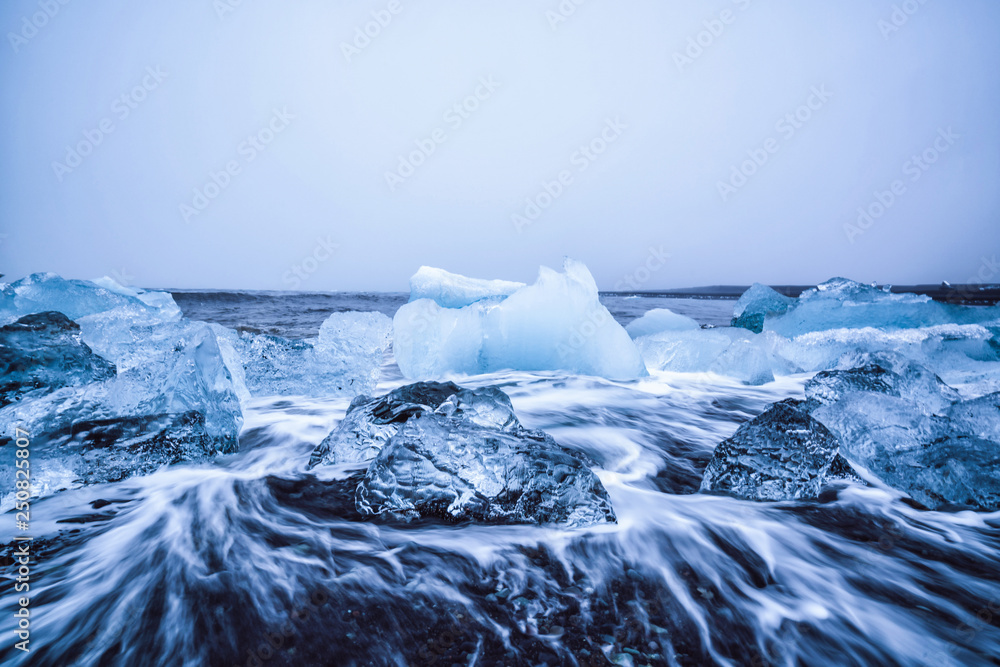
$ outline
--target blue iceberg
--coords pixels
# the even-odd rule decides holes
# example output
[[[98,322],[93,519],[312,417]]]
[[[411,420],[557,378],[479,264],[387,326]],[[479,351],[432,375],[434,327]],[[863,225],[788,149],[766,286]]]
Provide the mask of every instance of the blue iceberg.
[[[432,299],[420,298],[405,305],[395,314],[393,350],[403,376],[416,379],[438,378],[451,373],[478,374],[508,369],[521,370],[560,370],[618,379],[636,378],[647,374],[638,351],[628,334],[599,301],[596,283],[583,263],[567,259],[562,274],[542,266],[535,284],[521,288],[508,295],[493,295],[458,308],[443,307]]]

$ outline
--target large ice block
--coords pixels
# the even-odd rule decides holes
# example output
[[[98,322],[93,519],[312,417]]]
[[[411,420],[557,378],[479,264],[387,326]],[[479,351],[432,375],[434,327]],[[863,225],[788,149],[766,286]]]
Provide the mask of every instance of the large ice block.
[[[886,484],[904,492],[927,507],[964,506],[989,510],[1000,509],[1000,429],[997,425],[999,399],[996,394],[958,402],[956,392],[942,383],[933,373],[910,362],[889,369],[873,364],[860,368],[821,374],[808,383],[806,389],[812,416],[838,438],[844,456]]]
[[[891,293],[888,289],[863,284],[842,278],[834,278],[806,291],[782,314],[766,317],[764,328],[790,337],[812,332],[834,329],[871,327],[883,330],[919,328],[947,324],[973,324],[994,321],[1000,317],[1000,307],[970,307],[939,303],[924,295]]]
[[[615,521],[615,516],[605,488],[580,456],[563,449],[550,437],[539,431],[506,432],[436,414],[427,414],[408,420],[380,451],[357,489],[357,507],[362,514],[387,515],[401,519],[434,517],[454,521],[469,520],[488,523],[519,523],[558,524],[571,528]]]
[[[14,323],[0,327],[0,408],[24,397],[33,398],[62,387],[83,385],[108,379],[114,376],[116,371],[114,364],[95,354],[82,340],[79,326],[61,313],[53,311],[23,316]]]
[[[402,372],[407,378],[429,379],[452,373],[478,374],[506,369],[525,370],[561,370],[618,379],[634,378],[647,374],[642,360],[630,337],[599,301],[597,286],[587,268],[582,263],[567,259],[562,274],[542,266],[535,284],[521,288],[506,297],[493,296],[460,308],[445,308],[430,299],[418,299],[401,307],[394,318],[394,354]]]
[[[169,294],[161,292],[141,292],[124,287],[107,278],[100,280],[101,284],[80,280],[66,280],[53,273],[35,273],[0,289],[0,325],[12,322],[25,315],[50,311],[61,312],[74,321],[85,316],[126,307],[135,316],[141,316],[148,321],[173,321],[180,318],[180,310]]]
[[[61,388],[38,398],[26,398],[0,409],[0,447],[11,444],[16,426],[32,434],[32,469],[33,489],[42,495],[86,483],[99,483],[144,474],[163,464],[198,460],[218,454],[235,451],[243,419],[240,404],[213,332],[207,325],[185,320],[153,327],[153,340],[144,340],[141,353],[133,351],[121,356],[117,375],[106,380]],[[0,484],[7,469],[1,468]]]
[[[324,439],[314,451],[310,460],[310,467],[322,464],[356,463],[372,460],[404,422],[413,417],[430,412],[437,412],[454,419],[506,431],[515,431],[521,428],[507,394],[494,387],[475,389],[464,389],[450,382],[420,382],[399,388],[384,396],[373,398],[358,396],[351,404],[344,418],[333,432]]]

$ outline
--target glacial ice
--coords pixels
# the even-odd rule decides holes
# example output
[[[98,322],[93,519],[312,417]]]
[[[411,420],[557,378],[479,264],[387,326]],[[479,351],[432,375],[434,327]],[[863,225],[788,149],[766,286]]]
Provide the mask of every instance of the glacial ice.
[[[861,368],[820,374],[805,386],[813,417],[829,429],[839,440],[844,456],[886,484],[900,490],[931,509],[954,505],[990,510],[1000,509],[1000,428],[998,422],[1000,395],[994,394],[970,400],[957,400],[957,392],[942,383],[932,372],[908,362],[891,370],[875,364]]]
[[[114,376],[116,372],[115,366],[92,351],[82,340],[79,326],[61,313],[53,311],[27,315],[0,329],[0,408],[23,398],[34,398],[59,388],[82,385],[105,380]]]
[[[353,400],[345,416],[333,432],[326,437],[314,451],[309,466],[364,462],[373,459],[404,422],[421,414],[433,412],[455,419],[502,431],[512,432],[521,429],[508,396],[496,388],[466,389],[450,382],[422,382],[404,386],[380,397],[359,396]]]
[[[606,492],[584,456],[562,448],[544,432],[524,428],[517,419],[508,396],[495,386],[467,390],[450,382],[421,382],[401,387],[381,397],[358,396],[337,428],[314,450],[308,467],[353,463],[368,463],[367,473],[357,488],[356,505],[359,512],[398,518],[433,517],[494,523],[559,523],[573,528],[616,519]]]
[[[806,401],[787,400],[770,406],[766,412],[740,428],[732,438],[718,445],[703,479],[702,490],[723,492],[745,498],[770,500],[814,497],[821,485],[832,479],[856,479],[855,471],[901,491],[931,509],[955,506],[987,510],[1000,510],[1000,392],[965,400],[931,371],[897,354],[870,355],[865,366],[818,373],[805,384]]]
[[[734,315],[732,321],[732,326],[746,329],[761,334],[766,317],[779,315],[784,313],[795,303],[794,299],[784,296],[768,286],[755,282],[737,301],[734,307]]]
[[[633,339],[665,331],[679,331],[699,329],[700,325],[693,319],[676,313],[666,308],[660,308],[647,311],[639,318],[626,325],[626,330]]]
[[[920,328],[949,324],[974,324],[994,321],[1000,318],[1000,307],[970,307],[939,303],[924,295],[891,293],[888,289],[876,287],[841,278],[834,278],[802,293],[784,313],[766,317],[762,328],[790,337],[812,332],[846,328],[855,329],[868,327],[883,330]]]
[[[521,370],[559,370],[618,379],[626,379],[647,375],[638,351],[629,336],[599,301],[596,283],[583,263],[567,259],[562,274],[542,266],[535,284],[520,288],[504,298],[493,296],[459,308],[444,308],[431,299],[417,299],[401,307],[395,316],[393,349],[402,374],[409,378],[429,379],[451,373],[478,374],[508,369]]]
[[[69,319],[76,320],[85,316],[121,308],[150,321],[172,321],[180,318],[180,310],[169,294],[160,292],[141,292],[124,287],[107,278],[101,279],[100,284],[81,280],[66,280],[53,273],[35,273],[0,289],[0,324],[7,324],[29,314],[53,311],[64,313]]]
[[[317,339],[295,340],[243,331],[239,333],[220,327],[215,328],[223,355],[241,395],[255,396],[295,395],[314,396],[355,396],[372,391],[378,382],[385,352],[389,348],[391,337],[391,320],[381,313],[350,311],[332,314],[323,322]]]
[[[32,434],[32,489],[50,492],[79,485],[112,481],[150,472],[161,465],[203,459],[217,454],[235,451],[243,420],[241,408],[212,331],[204,324],[185,321],[165,324],[153,329],[158,341],[148,346],[143,354],[124,357],[116,375],[102,381],[60,388],[41,397],[24,399],[0,409],[0,447],[11,443],[14,425]],[[8,469],[3,467],[0,484]]]
[[[722,493],[745,499],[773,501],[817,498],[822,487],[835,480],[856,478],[847,462],[839,456],[839,442],[824,426],[810,416],[799,401],[790,399],[771,405],[766,412],[740,427],[734,435],[717,446],[703,477],[700,491]]]
[[[539,431],[504,432],[434,413],[407,420],[377,455],[357,489],[356,504],[362,514],[387,515],[399,518],[435,517],[458,521],[469,520],[488,523],[517,523],[558,524],[572,528],[615,521],[615,515],[605,489],[581,457],[561,448],[550,436]]]
[[[726,327],[681,331],[665,331],[637,338],[636,343],[649,369],[688,372],[713,372],[734,377],[748,384],[757,384],[769,381],[771,376],[849,368],[869,363],[859,360],[866,357],[890,355],[923,365],[957,383],[972,381],[983,376],[1000,375],[1000,348],[993,341],[995,334],[990,327],[977,324],[941,324],[922,328],[883,330],[870,327],[855,329],[833,329],[808,333],[788,338],[771,331],[755,334],[742,328]]]
[[[527,285],[523,283],[501,280],[480,280],[452,273],[436,268],[421,266],[410,280],[410,301],[429,299],[445,308],[461,308],[488,297],[506,297]]]
[[[664,331],[637,338],[635,342],[648,368],[662,371],[683,372],[711,372],[733,377],[749,385],[760,385],[774,380],[774,369],[787,370],[785,364],[769,351],[774,342],[766,336],[761,337],[739,328],[718,328],[674,331]]]

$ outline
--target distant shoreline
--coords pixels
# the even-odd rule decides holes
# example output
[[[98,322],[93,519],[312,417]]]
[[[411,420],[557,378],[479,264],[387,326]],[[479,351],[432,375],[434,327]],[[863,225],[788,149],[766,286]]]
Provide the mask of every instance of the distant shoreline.
[[[1000,302],[1000,285],[889,285],[891,293],[909,293],[926,295],[939,302],[968,305],[994,305]],[[599,292],[601,296],[655,298],[681,298],[715,300],[736,300],[751,286],[723,285],[659,290],[633,291],[617,291],[603,290]],[[198,289],[144,288],[153,290],[166,291],[175,295],[193,294],[204,295],[221,295],[242,294],[278,297],[292,295],[323,294],[375,294],[408,298],[407,292],[343,291],[311,291]],[[797,297],[803,292],[816,287],[812,285],[771,285],[773,289],[786,296]]]

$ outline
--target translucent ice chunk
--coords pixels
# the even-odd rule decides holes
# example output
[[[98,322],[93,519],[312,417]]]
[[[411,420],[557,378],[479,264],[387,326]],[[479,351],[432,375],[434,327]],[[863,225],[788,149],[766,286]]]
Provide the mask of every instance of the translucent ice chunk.
[[[276,336],[246,332],[225,334],[224,353],[230,361],[237,355],[243,370],[234,372],[234,377],[241,375],[249,394],[255,396],[294,395],[317,396],[355,396],[372,391],[378,382],[385,352],[389,347],[391,336],[391,320],[380,312],[353,312],[333,313],[322,325],[317,340],[291,340]]]
[[[784,368],[784,363],[770,352],[774,342],[769,335],[758,336],[743,329],[728,328],[663,331],[636,339],[636,343],[648,368],[676,372],[712,372],[736,378],[747,384],[756,385],[764,384],[774,380],[773,368]]]
[[[971,400],[951,402],[958,396],[932,373],[913,364],[896,367],[894,372],[873,364],[862,368],[819,374],[807,384],[806,390],[813,416],[836,436],[846,457],[883,482],[904,492],[930,508],[955,505],[991,510],[1000,508],[1000,398],[994,394]]]
[[[52,311],[24,316],[15,322],[0,328],[0,408],[23,397],[37,397],[61,387],[82,385],[107,379],[115,375],[115,366],[92,351],[82,340],[79,326],[61,313]]]
[[[32,477],[40,482],[38,488],[57,490],[60,485],[111,481],[148,472],[165,463],[195,460],[235,450],[243,420],[240,405],[214,335],[206,324],[184,321],[160,325],[153,330],[157,340],[147,343],[142,354],[126,356],[116,376],[103,381],[58,389],[44,396],[18,401],[0,410],[0,447],[10,443],[16,426],[30,433],[32,438]],[[67,482],[66,470],[72,470],[75,476]]]
[[[480,280],[452,273],[436,268],[421,266],[410,280],[410,301],[428,298],[444,308],[461,308],[488,297],[505,297],[524,287],[524,283],[501,280]]]
[[[311,456],[310,467],[320,464],[355,463],[372,460],[406,420],[431,411],[456,420],[511,433],[521,429],[508,396],[495,387],[476,389],[464,389],[452,383],[422,382],[404,386],[378,398],[358,397],[352,403],[344,419],[337,427],[316,449]]]
[[[357,508],[363,514],[388,515],[398,518],[435,517],[458,521],[469,520],[491,523],[560,524],[567,527],[580,527],[615,521],[615,516],[605,489],[581,457],[565,450],[543,432],[522,430],[510,433],[432,414],[408,420],[377,455],[357,489]]]
[[[626,330],[633,339],[643,336],[654,334],[663,331],[675,331],[692,330],[700,328],[698,323],[691,318],[675,313],[668,309],[663,308],[649,310],[641,317],[633,321],[626,326]]]
[[[770,287],[759,283],[754,283],[737,301],[734,307],[732,326],[744,328],[757,333],[761,333],[767,316],[781,315],[796,301],[779,293]]]
[[[996,320],[1000,315],[1000,307],[966,307],[935,302],[925,295],[891,293],[887,289],[866,285],[841,278],[835,278],[803,293],[785,314],[767,318],[763,327],[789,337],[811,332],[843,328],[911,329],[946,324],[971,324]]]
[[[789,399],[772,405],[761,415],[740,427],[734,435],[718,445],[706,470],[701,485],[701,491],[723,493],[750,500],[790,500],[816,498],[824,485],[834,480],[854,477],[849,465],[839,455],[839,443],[833,434],[801,408],[801,402]]]
[[[28,314],[51,311],[61,312],[72,320],[122,307],[130,307],[134,313],[143,313],[147,319],[161,321],[178,320],[181,312],[169,294],[148,292],[142,294],[119,285],[107,278],[102,281],[105,286],[82,280],[66,280],[52,273],[36,273],[4,287],[0,295],[0,324],[6,324]]]
[[[637,349],[628,335],[599,301],[596,284],[584,264],[567,259],[562,274],[542,266],[535,284],[519,289],[505,298],[491,297],[460,308],[443,308],[430,299],[419,299],[401,307],[394,318],[394,350],[396,359],[404,376],[412,378],[433,378],[452,372],[475,374],[507,369],[528,370],[565,370],[582,374],[624,379],[645,375],[646,371]]]

